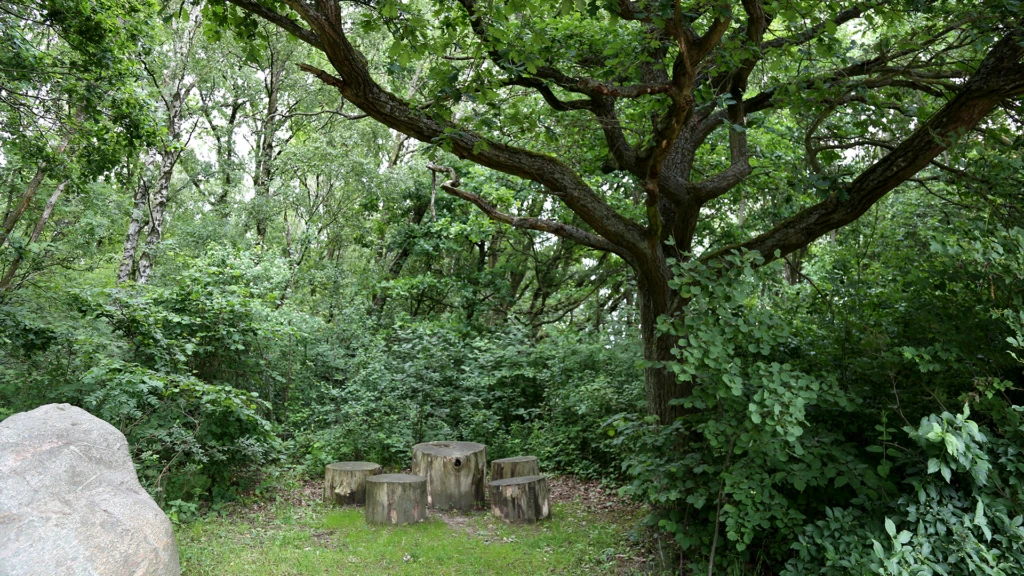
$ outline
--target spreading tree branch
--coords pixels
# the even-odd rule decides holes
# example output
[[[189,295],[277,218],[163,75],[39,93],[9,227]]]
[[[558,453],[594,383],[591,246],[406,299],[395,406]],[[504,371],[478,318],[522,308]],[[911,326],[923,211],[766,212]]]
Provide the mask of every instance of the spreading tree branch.
[[[319,50],[323,50],[323,46],[315,33],[304,27],[294,20],[285,15],[266,7],[256,0],[231,0],[231,3],[242,9],[271,23],[302,41]]]
[[[858,218],[889,192],[918,173],[964,134],[971,130],[1006,98],[1024,95],[1024,44],[1024,28],[1015,27],[994,44],[976,71],[956,96],[894,149],[866,170],[843,190],[834,191],[823,201],[808,208],[780,223],[771,230],[742,244],[731,246],[704,256],[701,260],[711,260],[738,248],[759,251],[767,261],[773,260],[777,253],[783,256],[807,245],[817,238]]]
[[[428,169],[435,173],[446,173],[450,176],[449,180],[441,184],[441,189],[451,195],[470,202],[475,205],[490,219],[516,228],[534,230],[552,234],[598,250],[622,254],[622,249],[603,238],[574,226],[569,225],[556,221],[533,217],[517,217],[501,212],[477,194],[465,191],[459,188],[460,182],[453,168],[431,164],[427,165]]]

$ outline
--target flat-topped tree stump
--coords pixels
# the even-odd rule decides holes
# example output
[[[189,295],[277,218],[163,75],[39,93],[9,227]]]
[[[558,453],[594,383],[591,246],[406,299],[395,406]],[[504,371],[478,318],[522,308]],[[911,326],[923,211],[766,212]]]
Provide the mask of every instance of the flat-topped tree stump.
[[[341,505],[352,504],[360,505],[365,503],[365,482],[368,477],[380,474],[383,468],[378,464],[370,462],[337,462],[325,466],[324,501]]]
[[[431,508],[468,510],[483,504],[485,497],[486,465],[486,447],[482,444],[470,442],[431,442],[414,445],[413,450],[412,472],[427,478],[428,502]]]
[[[366,479],[366,496],[365,517],[367,524],[406,524],[420,522],[427,518],[427,485],[425,477],[408,474],[383,474],[372,476]]]
[[[491,462],[491,474],[490,478],[492,482],[498,480],[515,477],[528,476],[535,476],[540,474],[538,460],[536,456],[521,456],[495,460]]]
[[[530,476],[516,477],[493,481],[488,484],[493,514],[508,522],[515,523],[530,523],[547,518],[549,514],[549,494],[546,477],[538,475]]]

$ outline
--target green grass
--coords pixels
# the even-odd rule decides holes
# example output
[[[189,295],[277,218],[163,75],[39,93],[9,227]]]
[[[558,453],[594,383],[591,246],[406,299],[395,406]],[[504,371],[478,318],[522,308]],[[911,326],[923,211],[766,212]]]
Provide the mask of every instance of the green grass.
[[[639,520],[637,511],[594,512],[577,503],[553,504],[551,519],[534,525],[508,525],[484,512],[458,515],[433,516],[422,524],[399,527],[366,526],[361,508],[333,508],[318,503],[305,505],[283,502],[258,511],[241,512],[225,519],[202,520],[177,529],[184,576],[215,575],[219,576],[308,575],[338,574],[353,575],[434,575],[631,574],[634,552],[625,535]]]

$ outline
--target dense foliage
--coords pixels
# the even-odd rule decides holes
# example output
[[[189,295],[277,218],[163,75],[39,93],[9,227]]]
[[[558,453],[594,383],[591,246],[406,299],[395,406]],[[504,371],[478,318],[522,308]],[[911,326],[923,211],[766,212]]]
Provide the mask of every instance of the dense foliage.
[[[445,126],[437,137],[395,121],[323,68],[345,66],[297,27],[301,17],[279,2],[0,2],[0,316],[0,418],[53,401],[77,404],[117,426],[127,436],[143,485],[178,519],[254,491],[286,472],[316,479],[333,460],[373,460],[395,471],[408,465],[412,443],[441,439],[483,441],[491,458],[535,453],[545,471],[603,479],[649,507],[645,537],[665,547],[669,570],[687,574],[1015,574],[1024,570],[1024,143],[1015,91],[949,149],[847,220],[796,246],[754,242],[822,204],[850,207],[862,181],[956,99],[1001,36],[1014,34],[1016,2],[724,2],[685,14],[663,2],[487,4],[488,39],[478,38],[473,2],[362,2],[347,13],[367,70],[391,97],[411,102],[421,121]],[[705,32],[720,22],[738,22],[710,54],[693,94],[705,119],[722,117],[695,147],[686,178],[694,185],[729,180],[720,192],[702,197],[685,238],[659,225],[646,180],[579,113],[608,114],[594,85],[614,91],[641,81],[655,87],[679,50],[672,35],[683,22]],[[594,198],[650,238],[665,285],[657,287],[639,257],[594,238],[611,234],[543,174],[513,171],[489,155],[516,149],[574,173]],[[626,145],[640,155],[673,97],[659,92],[646,99],[623,96],[611,109]],[[752,5],[768,11],[758,64],[745,64]],[[555,64],[597,82],[581,93],[552,75]],[[773,103],[738,119],[735,106],[761,96]],[[715,70],[746,69],[741,93]],[[663,288],[666,306],[652,315],[651,301]]]

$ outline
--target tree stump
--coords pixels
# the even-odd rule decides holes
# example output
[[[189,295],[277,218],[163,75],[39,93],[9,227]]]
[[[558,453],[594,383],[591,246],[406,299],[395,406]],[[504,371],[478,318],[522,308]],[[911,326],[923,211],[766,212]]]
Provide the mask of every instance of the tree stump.
[[[413,447],[412,473],[426,477],[427,481],[428,504],[431,508],[468,510],[483,504],[485,497],[486,465],[486,446],[471,442],[431,442],[418,444]]]
[[[539,470],[538,459],[534,456],[522,456],[520,457],[513,457],[495,460],[491,462],[491,474],[490,478],[492,482],[498,480],[509,478],[525,476],[535,476],[540,474]]]
[[[549,514],[548,488],[545,476],[536,475],[532,476],[516,477],[493,481],[488,484],[493,514],[508,522],[515,523],[531,523],[547,518]]]
[[[366,479],[366,496],[365,517],[367,524],[391,524],[396,525],[420,522],[426,519],[427,511],[427,483],[425,477],[408,474],[383,474],[372,476]]]
[[[326,466],[325,473],[324,492],[323,496],[326,503],[333,503],[341,505],[352,504],[360,505],[365,503],[365,482],[368,477],[382,473],[381,465],[370,462],[336,462]]]

